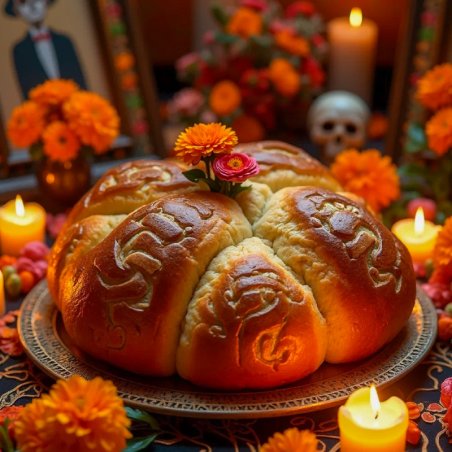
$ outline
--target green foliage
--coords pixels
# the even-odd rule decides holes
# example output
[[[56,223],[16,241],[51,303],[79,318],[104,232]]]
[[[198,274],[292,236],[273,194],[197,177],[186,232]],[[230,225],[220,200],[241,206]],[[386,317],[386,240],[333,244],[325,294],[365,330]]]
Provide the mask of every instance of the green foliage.
[[[41,141],[40,141],[31,145],[29,149],[30,155],[32,159],[32,160],[37,161],[41,160],[43,156],[43,145]]]
[[[8,426],[10,422],[8,418],[6,418],[4,422],[0,427],[0,445],[1,451],[6,452],[14,452],[15,450],[14,446],[8,432]]]
[[[425,133],[423,128],[420,124],[412,123],[408,126],[407,133],[407,139],[405,147],[406,152],[410,153],[414,153],[422,151],[427,149],[427,143]]]
[[[136,409],[129,407],[125,407],[128,418],[145,426],[149,432],[147,435],[141,436],[135,436],[127,441],[127,446],[124,452],[136,452],[142,450],[146,448],[153,442],[160,432],[160,428],[158,423],[155,418],[148,413],[142,410]]]
[[[211,8],[211,12],[213,17],[217,22],[220,26],[225,27],[229,20],[228,16],[224,10],[223,6],[219,4],[213,4]]]
[[[189,170],[183,172],[183,175],[189,180],[195,183],[199,182],[201,180],[206,180],[206,174],[200,169],[195,169],[197,168]]]

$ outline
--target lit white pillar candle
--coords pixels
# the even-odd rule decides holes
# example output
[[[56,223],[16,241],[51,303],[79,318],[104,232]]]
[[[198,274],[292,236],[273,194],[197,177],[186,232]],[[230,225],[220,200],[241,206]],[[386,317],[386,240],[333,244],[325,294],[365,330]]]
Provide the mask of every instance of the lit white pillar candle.
[[[336,18],[329,22],[327,27],[330,49],[328,78],[329,78],[329,90],[343,90],[351,92],[359,96],[370,105],[371,101],[375,66],[375,59],[378,29],[376,24],[367,18],[363,20],[361,10],[353,7],[349,18],[344,17]]]

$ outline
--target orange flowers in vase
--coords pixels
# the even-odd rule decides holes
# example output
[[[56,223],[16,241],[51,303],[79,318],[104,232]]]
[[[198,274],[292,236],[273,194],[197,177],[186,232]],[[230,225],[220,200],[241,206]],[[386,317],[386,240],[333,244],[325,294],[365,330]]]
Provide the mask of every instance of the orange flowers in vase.
[[[29,94],[29,99],[14,109],[8,122],[7,127],[8,137],[15,146],[30,148],[32,158],[36,160],[46,157],[53,161],[65,162],[76,159],[82,149],[92,150],[96,154],[101,154],[107,151],[119,133],[119,118],[117,112],[107,101],[97,94],[80,90],[73,81],[56,79],[48,81],[31,90]]]
[[[77,200],[90,186],[90,166],[85,157],[87,153],[102,154],[107,152],[118,135],[120,122],[117,112],[109,102],[97,94],[81,90],[73,81],[56,79],[47,81],[31,90],[29,94],[29,99],[14,109],[7,125],[7,135],[15,146],[29,148],[32,159],[37,161],[37,176],[39,184],[46,195],[58,200],[70,203]]]

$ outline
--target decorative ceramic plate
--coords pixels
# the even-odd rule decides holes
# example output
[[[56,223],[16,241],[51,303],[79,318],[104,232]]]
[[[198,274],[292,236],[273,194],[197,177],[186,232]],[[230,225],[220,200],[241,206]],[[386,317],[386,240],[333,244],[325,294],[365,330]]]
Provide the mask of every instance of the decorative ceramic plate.
[[[19,324],[20,338],[30,359],[45,372],[55,378],[67,378],[75,373],[90,379],[98,375],[113,381],[126,404],[159,413],[191,417],[222,418],[272,417],[317,410],[340,404],[356,389],[373,383],[382,388],[402,377],[421,361],[431,348],[436,336],[436,311],[429,299],[419,290],[414,310],[406,326],[394,340],[377,353],[367,359],[347,365],[324,364],[313,374],[290,385],[270,390],[231,392],[223,392],[208,390],[195,386],[177,377],[165,378],[141,377],[97,361],[76,348],[66,333],[61,318],[48,291],[46,283],[42,282],[24,299]]]

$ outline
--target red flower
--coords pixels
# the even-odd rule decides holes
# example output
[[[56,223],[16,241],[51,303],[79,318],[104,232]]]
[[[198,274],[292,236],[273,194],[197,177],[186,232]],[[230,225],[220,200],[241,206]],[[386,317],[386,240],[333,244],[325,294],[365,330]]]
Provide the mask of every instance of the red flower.
[[[293,18],[299,15],[311,16],[313,15],[315,11],[315,7],[314,6],[311,2],[305,1],[297,1],[287,6],[286,11],[286,17],[289,18]]]
[[[224,155],[215,159],[212,165],[215,175],[220,179],[225,181],[241,183],[250,177],[259,173],[259,167],[255,159],[243,153],[234,153],[232,154]]]
[[[325,74],[323,70],[319,64],[315,59],[311,58],[307,58],[303,65],[303,72],[307,73],[310,79],[311,84],[314,88],[318,88],[322,86],[325,80]]]
[[[440,400],[443,406],[447,408],[451,403],[452,399],[452,377],[449,377],[442,382],[441,387],[441,396]]]
[[[258,11],[264,11],[267,7],[268,6],[265,0],[241,0],[241,5],[242,7],[246,7],[257,10]]]

